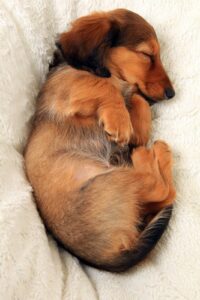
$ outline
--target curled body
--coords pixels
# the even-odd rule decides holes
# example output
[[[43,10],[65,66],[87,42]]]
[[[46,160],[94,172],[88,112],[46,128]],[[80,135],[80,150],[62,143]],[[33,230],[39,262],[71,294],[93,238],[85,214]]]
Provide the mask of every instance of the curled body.
[[[157,142],[149,149],[141,146],[132,151],[122,145],[129,138],[140,143],[149,136],[151,121],[151,114],[149,105],[143,98],[133,92],[126,102],[123,97],[123,92],[130,88],[116,77],[102,78],[83,70],[77,70],[67,65],[63,65],[50,74],[39,95],[37,105],[33,127],[25,152],[25,159],[27,175],[33,187],[37,206],[46,226],[55,237],[65,248],[88,264],[105,270],[117,272],[125,270],[141,260],[154,246],[166,227],[171,214],[171,207],[175,194],[171,175],[172,161],[171,153],[168,146],[163,142]],[[147,214],[157,214],[161,209],[161,213],[142,232],[140,228],[142,218]],[[141,116],[145,126],[133,126],[141,123]],[[142,139],[136,139],[135,136],[142,136]]]

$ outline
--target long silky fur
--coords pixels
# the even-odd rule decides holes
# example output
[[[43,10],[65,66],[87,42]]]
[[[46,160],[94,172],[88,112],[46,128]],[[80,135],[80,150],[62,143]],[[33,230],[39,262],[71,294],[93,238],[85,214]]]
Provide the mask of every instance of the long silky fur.
[[[127,270],[142,261],[154,248],[166,229],[171,218],[173,209],[173,205],[163,208],[152,220],[141,233],[138,242],[137,246],[129,251],[125,251],[121,255],[115,262],[106,264],[97,264],[93,262],[85,260],[79,256],[78,257],[82,262],[93,267],[111,272],[123,272]],[[76,253],[68,249],[72,254],[76,256]]]

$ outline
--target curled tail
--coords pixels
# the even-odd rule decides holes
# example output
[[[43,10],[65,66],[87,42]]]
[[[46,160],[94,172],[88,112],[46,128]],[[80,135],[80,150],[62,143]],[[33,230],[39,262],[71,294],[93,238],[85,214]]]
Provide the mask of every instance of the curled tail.
[[[159,212],[146,227],[141,233],[136,248],[123,252],[111,262],[104,264],[97,264],[86,261],[85,262],[90,265],[100,269],[106,270],[112,272],[122,272],[135,265],[144,259],[147,255],[155,246],[161,237],[166,228],[172,215],[173,205],[166,207]]]

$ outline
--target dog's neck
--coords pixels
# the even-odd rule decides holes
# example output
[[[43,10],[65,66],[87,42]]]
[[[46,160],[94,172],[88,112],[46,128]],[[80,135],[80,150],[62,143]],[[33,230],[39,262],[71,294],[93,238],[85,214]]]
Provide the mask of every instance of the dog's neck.
[[[126,104],[128,104],[129,103],[131,98],[133,95],[133,94],[137,92],[137,87],[134,85],[132,85],[115,74],[111,73],[112,74],[111,79],[113,85],[118,88],[124,99]]]

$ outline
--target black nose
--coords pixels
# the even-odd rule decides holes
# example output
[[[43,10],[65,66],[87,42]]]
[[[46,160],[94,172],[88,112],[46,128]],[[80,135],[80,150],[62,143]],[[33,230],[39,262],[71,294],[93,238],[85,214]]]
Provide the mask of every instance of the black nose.
[[[175,96],[175,92],[173,88],[169,87],[171,88],[166,88],[165,91],[165,98],[170,99],[174,97]]]

